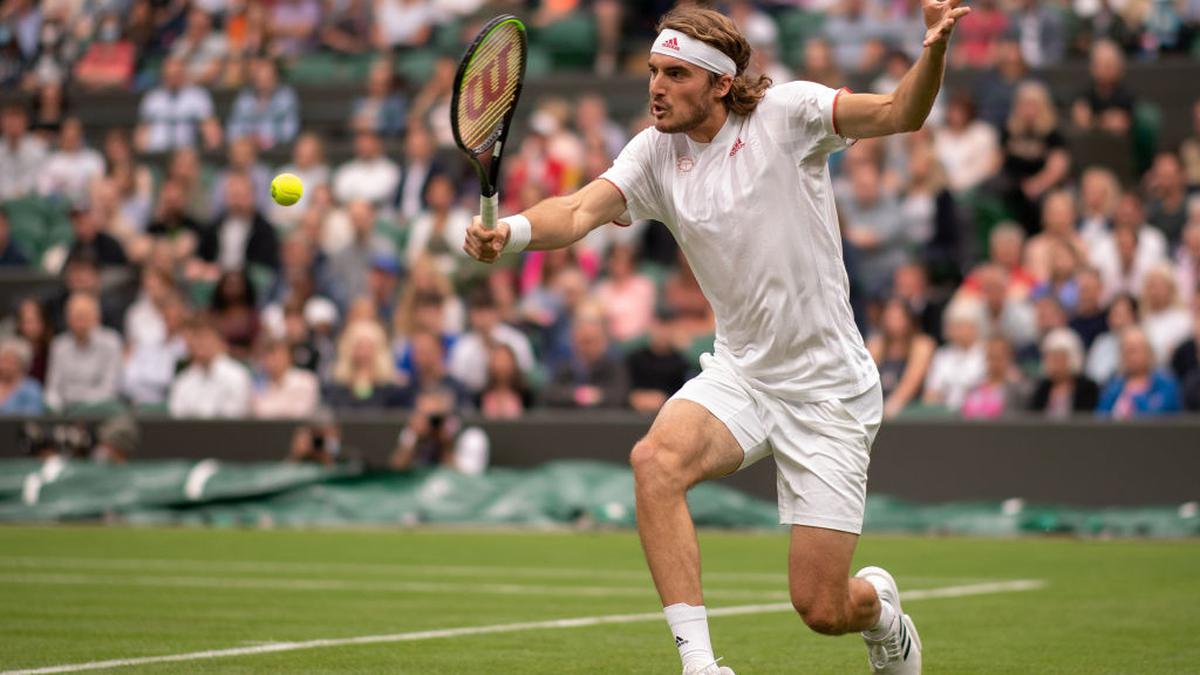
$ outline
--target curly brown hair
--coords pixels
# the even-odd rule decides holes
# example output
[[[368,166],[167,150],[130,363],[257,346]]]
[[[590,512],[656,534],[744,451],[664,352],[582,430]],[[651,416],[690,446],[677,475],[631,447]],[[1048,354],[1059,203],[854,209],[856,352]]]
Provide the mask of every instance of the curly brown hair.
[[[772,83],[768,76],[750,77],[746,72],[751,58],[752,50],[748,42],[730,18],[716,11],[691,5],[680,5],[664,15],[657,25],[657,30],[673,29],[706,43],[730,57],[736,65],[737,72],[730,90],[722,99],[729,111],[742,116],[748,115],[754,111]],[[710,72],[710,79],[715,83],[721,76]]]

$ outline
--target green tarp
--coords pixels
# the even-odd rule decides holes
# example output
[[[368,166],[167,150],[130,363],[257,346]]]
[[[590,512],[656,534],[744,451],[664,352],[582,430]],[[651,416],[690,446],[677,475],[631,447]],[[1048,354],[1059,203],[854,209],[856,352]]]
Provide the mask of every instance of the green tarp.
[[[404,473],[374,472],[356,466],[328,467],[276,463],[254,464],[154,460],[126,466],[108,466],[79,462],[40,463],[33,460],[0,459],[0,522],[29,522],[98,520],[142,524],[190,524],[274,526],[389,525],[436,524],[550,526],[559,525],[632,526],[634,522],[633,481],[628,467],[594,462],[560,460],[535,469],[493,469],[483,476],[467,476],[443,468]],[[1018,501],[921,505],[872,494],[868,499],[865,528],[871,531],[998,536],[1040,532],[1093,535],[1175,537],[1200,535],[1200,518],[1195,505],[1150,508],[1088,509],[1026,505]],[[689,495],[689,505],[699,526],[777,528],[776,506],[713,482],[696,487]]]

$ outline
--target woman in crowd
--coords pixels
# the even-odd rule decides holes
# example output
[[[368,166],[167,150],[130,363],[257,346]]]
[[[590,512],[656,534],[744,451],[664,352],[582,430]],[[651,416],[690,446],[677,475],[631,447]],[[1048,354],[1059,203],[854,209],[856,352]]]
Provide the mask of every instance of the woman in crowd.
[[[27,375],[33,352],[27,342],[19,338],[6,338],[0,341],[0,415],[12,415],[33,416],[42,414],[44,410],[42,386],[37,381]]]
[[[218,331],[227,345],[231,356],[239,360],[247,359],[259,333],[260,323],[255,297],[255,291],[247,274],[243,271],[226,271],[218,280],[214,290],[210,308],[213,320]]]
[[[31,351],[27,372],[29,376],[41,383],[45,381],[50,344],[54,336],[52,326],[48,323],[44,309],[38,302],[30,298],[25,298],[19,302],[16,314],[16,335],[27,343]]]
[[[999,147],[996,130],[985,122],[976,118],[976,108],[972,97],[967,92],[960,92],[951,98],[947,110],[946,125],[935,132],[935,149],[938,159],[945,169],[950,188],[956,193],[965,193],[977,187],[993,176],[997,169],[995,160]]]
[[[489,419],[513,419],[521,417],[533,404],[533,392],[517,363],[515,355],[510,347],[501,343],[494,344],[489,353],[487,381],[483,390],[478,397],[477,406],[482,414]]]
[[[617,243],[610,249],[608,258],[607,277],[594,288],[593,296],[602,307],[610,336],[618,342],[624,342],[641,336],[646,333],[653,318],[657,294],[654,282],[648,277],[638,272],[636,265],[636,252],[630,244]]]
[[[1052,255],[1055,244],[1060,243],[1067,245],[1079,260],[1088,260],[1088,249],[1084,241],[1075,231],[1076,217],[1074,199],[1070,193],[1064,190],[1057,190],[1046,196],[1042,207],[1041,232],[1030,239],[1025,249],[1024,266],[1038,282],[1045,282],[1051,277]]]
[[[1040,201],[1047,192],[1056,187],[1068,176],[1070,161],[1065,139],[1059,128],[1057,113],[1045,85],[1029,79],[1017,88],[1011,113],[1001,133],[1003,196],[1010,210],[1029,233],[1037,227]]]
[[[1120,334],[1121,367],[1119,375],[1113,379],[1103,391],[1097,411],[1102,415],[1118,419],[1168,414],[1180,411],[1181,404],[1178,386],[1173,377],[1165,371],[1156,369],[1156,359],[1152,344],[1145,331],[1138,327],[1129,327]]]
[[[393,356],[388,348],[386,334],[376,322],[367,320],[349,322],[338,344],[337,357],[331,385],[327,387],[324,397],[327,404],[336,409],[380,410],[400,406],[403,402],[403,390],[398,386]]]
[[[986,369],[986,356],[982,336],[984,321],[982,306],[973,301],[961,300],[952,304],[947,310],[945,316],[947,343],[934,353],[926,380],[923,398],[925,404],[943,407],[954,412],[959,411],[967,393],[984,378]]]
[[[1109,307],[1107,318],[1108,330],[1097,337],[1088,352],[1085,367],[1085,374],[1102,387],[1117,373],[1120,360],[1120,334],[1126,329],[1137,325],[1138,304],[1136,299],[1128,295],[1120,295],[1113,300]]]
[[[1090,413],[1095,410],[1099,399],[1099,388],[1093,380],[1082,373],[1084,355],[1082,342],[1072,330],[1059,328],[1050,332],[1042,341],[1042,377],[1037,384],[1030,402],[1029,410],[1051,418],[1061,419],[1077,413]]]
[[[263,346],[261,360],[262,378],[252,397],[251,408],[254,417],[262,419],[291,418],[307,418],[314,414],[319,403],[319,386],[315,373],[293,366],[290,346],[286,340],[269,340]]]
[[[1026,390],[1020,372],[1015,365],[1012,345],[1002,336],[994,336],[986,340],[985,373],[983,380],[969,391],[964,400],[961,411],[962,417],[970,419],[994,419],[1024,409]]]
[[[919,400],[930,363],[937,345],[935,341],[921,330],[907,305],[901,299],[893,298],[886,303],[882,311],[879,331],[868,340],[867,346],[879,370],[883,392],[885,417],[893,417],[901,413],[910,402]]]
[[[1174,271],[1169,264],[1164,263],[1153,267],[1146,273],[1140,298],[1141,314],[1141,324],[1152,346],[1156,356],[1158,365],[1164,365],[1169,361],[1176,348],[1190,336],[1193,324],[1192,315],[1179,301]]]

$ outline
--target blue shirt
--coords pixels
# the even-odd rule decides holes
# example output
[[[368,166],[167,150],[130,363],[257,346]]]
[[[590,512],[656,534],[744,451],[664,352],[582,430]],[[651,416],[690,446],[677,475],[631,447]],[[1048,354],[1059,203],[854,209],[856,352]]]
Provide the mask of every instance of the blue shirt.
[[[0,402],[0,414],[13,415],[40,415],[44,411],[42,386],[33,378],[25,378],[15,390],[10,394],[8,398]]]
[[[1175,379],[1163,371],[1156,371],[1151,375],[1149,387],[1144,391],[1131,397],[1133,417],[1138,417],[1159,415],[1179,412],[1181,408],[1179,389]],[[1113,411],[1126,385],[1126,378],[1119,375],[1111,380],[1102,393],[1097,413],[1103,416],[1112,416]]]

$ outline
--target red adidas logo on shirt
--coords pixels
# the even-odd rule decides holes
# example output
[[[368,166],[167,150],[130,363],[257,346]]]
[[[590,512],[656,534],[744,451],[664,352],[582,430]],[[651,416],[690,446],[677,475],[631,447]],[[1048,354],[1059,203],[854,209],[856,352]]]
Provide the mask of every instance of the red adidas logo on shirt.
[[[676,51],[680,51],[677,39],[673,37],[663,42],[661,46],[665,48],[672,49]]]
[[[740,137],[736,139],[736,140],[729,154],[729,157],[733,157],[746,145]]]

